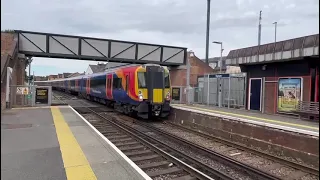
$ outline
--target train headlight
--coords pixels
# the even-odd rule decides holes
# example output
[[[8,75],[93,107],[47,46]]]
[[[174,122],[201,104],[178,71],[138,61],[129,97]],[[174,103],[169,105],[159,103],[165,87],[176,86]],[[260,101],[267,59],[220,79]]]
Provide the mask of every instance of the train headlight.
[[[138,98],[139,96],[139,101],[143,101],[143,96],[144,95],[140,94],[139,94]]]
[[[166,96],[166,100],[170,100],[170,92],[168,92]]]
[[[143,101],[143,96],[141,91],[138,92],[139,101]]]

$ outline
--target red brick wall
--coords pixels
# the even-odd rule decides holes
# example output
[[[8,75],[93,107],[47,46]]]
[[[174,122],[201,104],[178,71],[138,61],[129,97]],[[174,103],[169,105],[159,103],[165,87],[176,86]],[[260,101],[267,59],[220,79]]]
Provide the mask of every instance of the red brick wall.
[[[14,44],[15,46],[14,41],[14,35],[10,33],[1,33],[1,56],[5,54],[9,54],[12,55]]]
[[[14,49],[16,46],[17,41],[15,40],[14,35],[15,34],[9,33],[1,33],[1,64],[2,68],[8,68],[4,66],[7,59],[2,57],[6,56],[4,55],[9,55],[13,57]],[[24,84],[25,74],[25,61],[20,59],[16,58],[11,60],[13,62],[11,68],[13,68],[12,77],[12,79],[10,85],[22,85]],[[6,87],[6,80],[3,81],[5,82],[1,84],[1,109],[4,109],[6,105],[5,99]]]
[[[203,75],[209,73],[213,73],[213,69],[208,65],[195,56],[191,57],[190,58],[190,86],[194,87],[195,86],[197,85],[197,78],[199,75]],[[187,74],[187,69],[185,68],[183,69],[172,69],[170,70],[171,82],[172,86],[186,86]],[[188,56],[189,58],[189,54],[188,52]]]
[[[14,35],[9,33],[1,33],[1,72],[3,71],[5,72],[6,70],[4,69],[8,67],[5,67],[7,59],[7,56],[5,55],[12,55],[14,46]],[[6,106],[6,101],[5,97],[6,91],[6,77],[4,77],[4,80],[2,84],[1,82],[1,110],[5,108]]]

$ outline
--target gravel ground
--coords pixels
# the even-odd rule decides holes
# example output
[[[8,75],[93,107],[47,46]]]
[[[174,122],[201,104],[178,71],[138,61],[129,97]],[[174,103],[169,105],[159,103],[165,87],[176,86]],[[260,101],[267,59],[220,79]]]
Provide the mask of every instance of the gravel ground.
[[[314,165],[307,162],[302,161],[300,158],[296,158],[291,156],[292,157],[288,156],[285,156],[282,152],[276,151],[272,151],[268,149],[266,149],[262,150],[261,148],[253,146],[251,146],[249,147],[257,151],[272,155],[277,157],[281,159],[282,159],[296,163],[306,166],[312,167],[316,167]],[[171,127],[175,128],[177,127],[170,125],[172,124],[167,124],[169,126],[173,126]],[[201,132],[200,129],[199,132]],[[318,168],[317,166],[316,168]],[[162,125],[163,127],[163,124]]]
[[[155,123],[153,125],[158,128],[177,136],[185,139],[189,141],[207,148],[219,153],[226,155],[236,160],[247,164],[256,168],[263,169],[273,164],[274,162],[241,150],[237,149],[231,147],[207,138],[202,137],[193,133],[185,131],[169,124]],[[184,147],[166,139],[158,136],[154,133],[145,131],[147,135],[155,137],[159,140],[165,142],[172,147],[200,160],[213,168],[230,175],[236,179],[251,179],[247,175],[227,167],[220,163],[212,160],[212,159],[201,155],[198,153],[190,151],[190,148]],[[270,173],[279,177],[284,177],[290,174],[296,170],[286,167],[283,167],[275,169],[269,171]],[[84,114],[83,117],[90,121],[100,121],[95,115],[89,114]],[[300,179],[303,180],[307,180],[320,179],[318,177],[307,175]],[[296,162],[303,163],[301,160],[289,157],[285,157],[285,159]],[[171,175],[167,175],[156,179],[172,179]],[[140,126],[127,121],[125,122],[138,129]],[[141,162],[141,164],[153,162],[158,162],[158,160],[153,160],[149,162],[145,161]],[[107,114],[112,116],[117,114],[108,112],[109,113],[103,113],[103,115]],[[159,170],[159,168],[155,168],[154,171]],[[282,156],[280,153],[276,156]],[[120,120],[121,118],[114,117]],[[148,172],[153,170],[151,168]],[[263,151],[267,153],[269,152]]]
[[[165,138],[155,135],[152,136],[155,137],[163,142],[164,142],[171,147],[180,151],[186,154],[199,160],[208,165],[214,169],[219,170],[217,171],[223,172],[232,176],[233,178],[238,179],[244,179],[248,180],[251,179],[251,178],[247,176],[228,167],[205,156],[200,155],[198,152],[191,151],[188,147],[180,145]]]
[[[273,169],[275,170],[271,170],[269,171],[273,174],[275,174],[280,177],[284,177],[294,172],[295,170],[291,168],[285,167],[280,167],[282,168]]]
[[[302,180],[319,180],[319,177],[312,175],[308,175],[304,176],[301,178],[299,179]]]
[[[207,138],[205,138],[193,133],[184,131],[185,130],[180,129],[169,124],[156,124],[155,122],[154,126],[165,131],[180,137],[207,148],[219,153],[226,155],[240,162],[242,162],[259,169],[264,169],[275,162],[256,155],[239,150],[235,149],[232,149],[228,150],[228,146],[222,144],[214,141]],[[288,175],[295,170],[291,168],[287,167],[283,167],[278,169],[270,170],[269,172],[276,176],[283,177]]]
[[[244,152],[235,148],[231,148],[228,146],[221,143],[216,142],[210,139],[202,137],[193,133],[187,132],[183,130],[171,126],[163,125],[154,125],[157,127],[161,129],[171,133],[179,137],[181,137],[194,143],[202,146],[224,155],[226,155],[235,159],[239,161],[244,162],[245,158],[250,160],[247,164],[251,165],[258,164],[260,165],[258,166],[262,166],[262,160],[266,163],[270,164],[272,161],[264,159],[258,156],[256,156],[252,154]],[[241,154],[237,155],[233,155],[236,153],[240,153],[241,151]]]
[[[169,180],[182,176],[187,174],[184,173],[181,173],[177,174],[173,174],[161,175],[158,177],[154,178],[154,180]]]
[[[139,166],[140,165],[152,163],[157,162],[163,161],[165,159],[161,157],[158,158],[147,160],[142,161],[135,163]]]

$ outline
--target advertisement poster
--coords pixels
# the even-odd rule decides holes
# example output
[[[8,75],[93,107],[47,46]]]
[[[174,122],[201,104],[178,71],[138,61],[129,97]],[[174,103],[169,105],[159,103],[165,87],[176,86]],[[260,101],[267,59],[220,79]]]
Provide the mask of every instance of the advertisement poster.
[[[46,88],[36,88],[36,103],[39,104],[47,104],[48,102],[48,89]]]
[[[180,88],[174,88],[173,86],[172,91],[172,100],[174,100],[179,101],[180,99]]]
[[[302,79],[300,78],[279,78],[278,87],[278,111],[285,112],[289,112],[295,109],[297,104],[298,104],[298,101],[300,101],[302,96],[302,88],[301,90],[302,84]]]

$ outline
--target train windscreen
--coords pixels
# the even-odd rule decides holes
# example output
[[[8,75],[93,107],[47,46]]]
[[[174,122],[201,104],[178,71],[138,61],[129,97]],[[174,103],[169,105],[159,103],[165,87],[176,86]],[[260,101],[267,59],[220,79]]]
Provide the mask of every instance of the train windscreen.
[[[146,73],[144,72],[138,72],[138,87],[141,88],[146,88]]]

